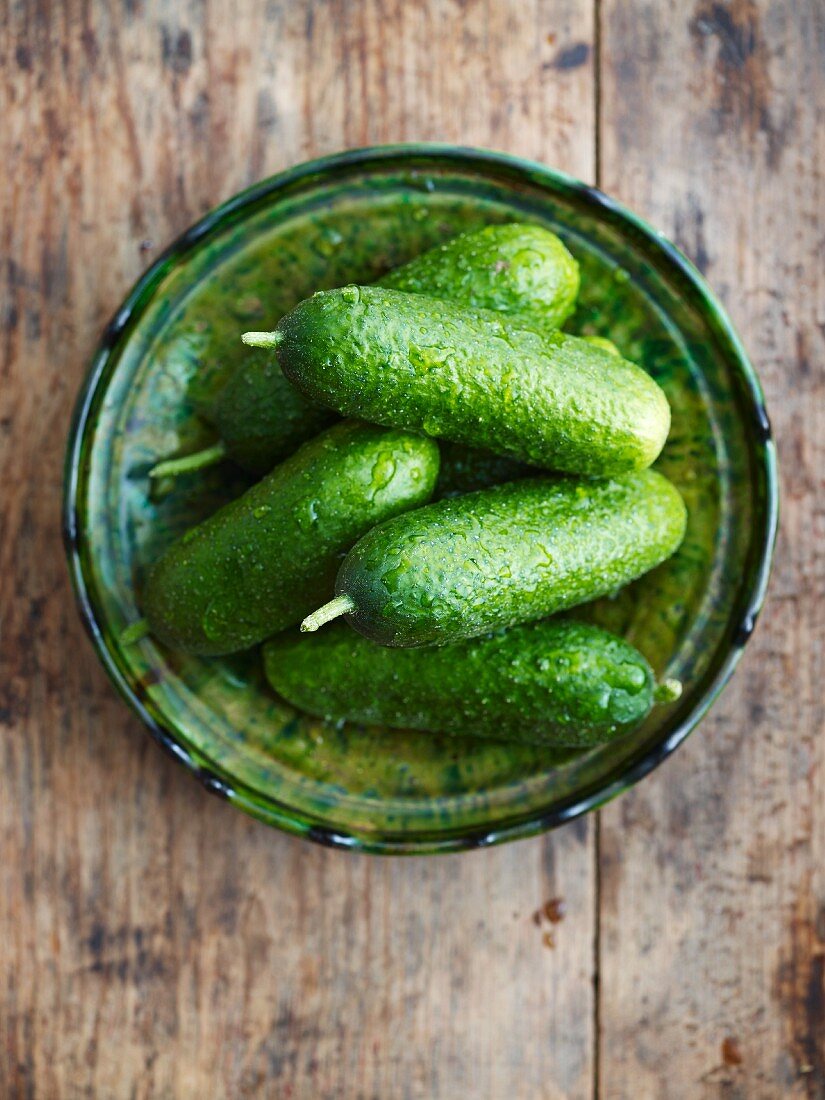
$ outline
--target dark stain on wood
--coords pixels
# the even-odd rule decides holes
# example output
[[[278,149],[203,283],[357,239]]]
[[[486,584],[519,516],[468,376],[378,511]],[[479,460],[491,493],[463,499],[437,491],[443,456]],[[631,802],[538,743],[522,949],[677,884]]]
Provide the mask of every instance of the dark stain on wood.
[[[587,64],[591,54],[591,46],[585,42],[579,42],[560,50],[551,61],[544,63],[543,68],[564,71],[576,69]]]
[[[562,921],[566,915],[566,904],[563,898],[559,897],[555,897],[548,900],[545,904],[543,908],[544,915],[549,922],[556,924]]]
[[[810,377],[812,373],[812,368],[806,332],[802,328],[798,328],[795,335],[796,351],[796,365],[799,376],[806,379]]]
[[[820,1100],[825,1093],[825,940],[821,934],[825,929],[824,906],[815,907],[811,878],[808,873],[800,886],[789,925],[789,935],[775,975],[774,994],[782,1009],[788,1047],[799,1073],[805,1076],[806,1095],[813,1100]]]
[[[683,204],[674,211],[674,240],[678,247],[689,256],[693,263],[703,275],[707,274],[711,261],[708,250],[705,232],[705,215],[700,200],[696,195],[688,193]]]
[[[193,56],[192,39],[189,31],[185,29],[176,30],[165,25],[161,26],[161,57],[164,64],[173,72],[180,75],[185,75],[191,67]]]
[[[94,68],[100,55],[100,49],[96,35],[92,27],[87,24],[83,28],[81,32],[81,42],[87,62],[90,68]]]
[[[825,944],[825,902],[819,906],[814,924],[814,930],[816,938],[821,944]]]
[[[700,0],[689,25],[694,44],[700,55],[705,56],[708,42],[715,41],[717,46],[714,62],[714,112],[718,134],[730,134],[732,126],[741,125],[750,139],[759,131],[764,135],[767,145],[767,162],[771,168],[778,168],[796,113],[792,111],[780,119],[774,119],[771,107],[772,86],[769,71],[770,52],[762,31],[759,9],[755,0],[733,0],[727,5],[714,0]]]
[[[729,1067],[742,1065],[744,1060],[738,1040],[732,1036],[728,1036],[722,1041],[721,1048],[721,1055],[723,1064]]]
[[[105,925],[97,920],[92,926],[90,933],[85,942],[85,944],[94,958],[99,959],[102,953],[107,933]]]
[[[719,42],[719,60],[722,65],[742,69],[757,50],[757,13],[755,5],[745,0],[745,3],[726,4],[715,2],[699,4],[691,26],[693,33],[704,36],[715,36]]]
[[[748,716],[753,726],[757,726],[761,725],[765,718],[766,713],[766,709],[763,703],[758,699],[749,699],[747,704],[748,712]]]
[[[132,982],[137,986],[168,976],[171,947],[171,931],[161,925],[146,929],[138,925],[133,928],[124,925],[112,928],[100,920],[95,920],[83,944],[89,958],[88,971],[109,980],[115,979],[120,983]]]
[[[578,817],[566,827],[580,845],[585,845],[588,843],[590,831],[590,821],[585,817]]]
[[[209,92],[204,89],[197,94],[187,116],[192,135],[196,140],[207,141],[209,131],[211,102]]]
[[[56,307],[63,304],[70,287],[71,278],[68,251],[68,235],[66,229],[60,233],[56,242],[51,245],[44,240],[41,253],[41,285],[44,297],[49,306]]]

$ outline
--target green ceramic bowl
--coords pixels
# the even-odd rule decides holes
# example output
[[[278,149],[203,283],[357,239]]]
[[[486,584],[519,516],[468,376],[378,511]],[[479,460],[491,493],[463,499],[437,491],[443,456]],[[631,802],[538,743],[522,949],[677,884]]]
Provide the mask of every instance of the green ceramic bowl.
[[[210,213],[172,245],[134,287],[104,334],[77,405],[67,456],[64,519],[68,560],[80,608],[100,658],[116,686],[158,740],[211,790],[272,825],[328,844],[376,852],[419,853],[469,848],[538,833],[596,807],[648,773],[688,735],[727,681],[750,635],[765,592],[777,515],[775,454],[760,386],[728,319],[691,263],[647,225],[596,190],[535,163],[475,149],[414,145],[365,149],[310,162],[259,184]],[[656,710],[635,734],[554,767],[540,750],[351,726],[331,728],[292,710],[266,689],[256,652],[229,659],[199,659],[168,652],[149,639],[124,648],[118,634],[141,614],[136,599],[146,567],[172,538],[242,486],[226,468],[181,481],[164,494],[151,492],[146,473],[157,457],[193,449],[209,437],[201,417],[226,371],[248,353],[237,339],[243,329],[273,326],[287,308],[319,287],[369,279],[463,229],[510,220],[533,220],[562,235],[582,265],[582,298],[569,330],[607,335],[663,385],[673,408],[673,431],[658,466],[680,487],[691,512],[687,537],[677,556],[618,596],[580,610],[582,614],[626,635],[645,653],[659,675],[679,677],[686,687],[678,703]]]

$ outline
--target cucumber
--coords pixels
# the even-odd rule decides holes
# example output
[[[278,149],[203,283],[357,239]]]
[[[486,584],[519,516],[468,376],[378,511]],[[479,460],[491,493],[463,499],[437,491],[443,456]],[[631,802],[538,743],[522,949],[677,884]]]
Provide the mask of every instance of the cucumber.
[[[621,353],[616,344],[611,340],[605,337],[594,335],[588,335],[583,337],[584,340],[592,345],[600,348],[617,357],[621,357]]]
[[[308,399],[286,380],[275,358],[271,357],[251,361],[230,376],[217,398],[213,410],[213,421],[221,441],[223,454],[251,473],[262,476],[294,452],[301,445],[338,420],[338,415],[330,409]]]
[[[558,329],[574,310],[580,282],[578,263],[555,234],[542,227],[519,223],[492,226],[462,234],[424,253],[379,279],[374,285],[462,303],[469,306],[517,315],[525,325],[546,332]]]
[[[572,312],[579,289],[578,264],[556,235],[540,227],[523,224],[507,224],[462,234],[389,272],[376,285],[522,315],[526,324],[548,331],[558,326]],[[333,420],[335,414],[318,403],[309,401],[285,380],[274,355],[249,364],[230,379],[215,404],[214,421],[227,453],[244,468],[261,474]]]
[[[385,522],[363,536],[344,559],[335,582],[336,598],[305,620],[301,629],[311,631],[342,613],[362,635],[389,646],[441,645],[543,617],[612,592],[667,559],[683,541],[687,512],[678,490],[659,473],[649,470],[599,482],[567,478],[526,480],[443,500]]]
[[[370,422],[408,428],[560,471],[599,476],[646,468],[659,454],[669,431],[670,411],[665,395],[652,378],[635,365],[583,339],[556,332],[542,336],[497,313],[383,288],[353,286],[317,293],[291,310],[272,333],[246,333],[243,340],[257,346],[275,346],[283,374],[309,398]]]
[[[530,624],[449,647],[399,650],[377,646],[340,623],[308,640],[290,631],[269,641],[263,648],[265,673],[272,688],[292,705],[318,717],[481,738],[523,742],[552,747],[589,747],[606,742],[636,726],[647,714],[657,696],[670,699],[679,693],[673,681],[656,690],[650,665],[631,644],[600,629],[570,620]]]
[[[511,458],[496,455],[491,452],[446,441],[441,444],[441,460],[439,476],[434,494],[436,500],[535,475],[535,468]],[[599,336],[584,336],[584,340],[617,356],[621,356],[619,349],[611,340]],[[519,315],[523,320],[526,315],[526,310]]]
[[[579,288],[579,265],[556,235],[538,226],[516,223],[489,227],[457,236],[388,273],[377,284],[399,290],[462,301],[475,306],[520,313],[534,327],[548,330],[558,326],[572,311]],[[221,441],[199,453],[164,461],[153,468],[152,477],[166,477],[199,470],[229,457],[250,472],[262,475],[337,418],[335,412],[307,399],[285,379],[274,355],[255,357],[230,377],[216,399],[211,415]]]
[[[244,649],[299,621],[331,589],[342,554],[373,525],[429,500],[438,472],[438,446],[424,437],[345,420],[313,440],[247,492],[190,531],[166,551],[149,574],[143,600],[145,618],[152,634],[172,647],[204,655],[224,654]]]

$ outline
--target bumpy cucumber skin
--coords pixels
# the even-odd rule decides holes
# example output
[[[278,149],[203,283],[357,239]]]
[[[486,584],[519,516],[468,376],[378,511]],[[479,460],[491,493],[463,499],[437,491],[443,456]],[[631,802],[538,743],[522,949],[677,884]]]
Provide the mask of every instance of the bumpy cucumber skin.
[[[510,223],[461,234],[415,258],[377,281],[377,286],[463,303],[469,306],[518,315],[524,324],[548,332],[559,328],[574,310],[580,282],[578,263],[556,235],[543,227],[519,223]]]
[[[594,335],[583,336],[584,340],[592,345],[600,348],[617,357],[621,357],[621,352],[615,343],[608,338]]]
[[[278,359],[284,374],[308,397],[350,416],[359,416],[371,422],[404,427],[565,472],[601,476],[645,468],[658,456],[670,428],[670,410],[664,394],[652,378],[638,367],[582,339],[555,332],[542,336],[493,311],[472,309],[428,297],[379,288],[353,286],[318,293],[299,304],[277,325]]]
[[[363,536],[344,559],[336,580],[336,594],[350,597],[356,608],[346,617],[353,627],[373,641],[390,646],[441,645],[543,617],[614,591],[667,559],[683,541],[687,512],[678,490],[659,473],[649,470],[601,481],[583,481],[569,478],[529,479],[438,502],[383,523]]]
[[[344,624],[336,624],[310,638],[289,632],[268,642],[263,650],[266,675],[275,691],[297,708],[325,718],[556,747],[588,747],[604,743],[632,728],[646,716],[652,706],[654,679],[649,664],[632,645],[600,629],[570,620],[532,624],[449,647],[399,650],[378,646],[354,633]]]
[[[511,458],[496,455],[491,452],[455,443],[443,442],[441,446],[441,462],[439,476],[434,495],[435,500],[457,495],[535,475],[535,468]],[[608,338],[597,336],[584,336],[583,340],[621,358],[619,348]],[[518,316],[523,320],[528,316],[529,310],[525,309]]]
[[[330,594],[342,554],[366,531],[383,520],[425,503],[431,496],[440,464],[437,445],[424,437],[345,420],[310,442],[237,500],[230,503],[171,546],[150,572],[144,595],[144,614],[155,637],[173,647],[196,654],[219,655],[244,649],[293,624]]]
[[[454,238],[386,274],[377,285],[459,301],[480,307],[520,313],[534,328],[551,330],[572,313],[579,287],[579,265],[556,235],[540,227],[520,223],[486,227]],[[260,350],[243,368],[231,376],[215,402],[212,419],[233,460],[251,472],[262,475],[338,418],[331,410],[308,400],[284,378],[273,351]]]
[[[218,396],[213,413],[215,426],[233,460],[252,473],[263,475],[272,469],[274,465],[294,453],[297,448],[337,420],[339,416],[329,409],[308,400],[286,380],[272,351],[262,351],[251,362],[231,376]]]
[[[557,330],[574,311],[580,284],[579,265],[558,236],[544,228],[523,223],[507,223],[461,234],[398,267],[376,282],[377,286],[425,295],[516,316],[521,324],[545,332]],[[441,448],[441,464],[435,499],[460,494],[531,475],[531,467],[514,459],[447,441]]]

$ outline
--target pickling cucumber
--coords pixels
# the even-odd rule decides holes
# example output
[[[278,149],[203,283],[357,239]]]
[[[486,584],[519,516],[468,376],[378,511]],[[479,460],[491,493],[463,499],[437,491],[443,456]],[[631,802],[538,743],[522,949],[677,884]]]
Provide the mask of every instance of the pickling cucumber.
[[[621,357],[621,352],[615,343],[608,338],[602,336],[592,335],[583,336],[584,340],[592,345],[600,348],[617,357]]]
[[[216,398],[212,418],[221,441],[222,457],[230,458],[244,469],[256,475],[262,475],[270,471],[274,465],[292,454],[302,444],[339,419],[333,410],[308,399],[286,380],[274,355],[260,361],[252,360],[231,375]]]
[[[263,649],[265,673],[273,689],[296,708],[332,721],[343,720],[556,747],[590,747],[610,740],[637,725],[650,710],[655,698],[673,699],[679,687],[671,680],[657,690],[649,663],[631,644],[605,631],[573,620],[530,624],[449,647],[399,650],[375,645],[340,623],[308,640],[290,631],[269,641]]]
[[[191,530],[169,548],[150,571],[142,601],[150,632],[168,645],[193,653],[216,656],[244,649],[297,622],[331,589],[342,554],[373,525],[426,502],[432,493],[440,464],[437,445],[426,437],[345,420],[307,444],[246,493]]]
[[[523,323],[542,331],[557,330],[574,310],[579,289],[579,265],[558,236],[543,227],[521,223],[489,226],[459,235],[394,269],[373,285],[462,303],[466,305],[519,316]]]
[[[573,309],[579,287],[578,263],[555,234],[541,227],[520,223],[486,227],[459,235],[387,273],[377,285],[521,315],[527,324],[548,331],[560,325]],[[228,457],[252,473],[263,474],[332,422],[336,414],[320,404],[308,400],[285,379],[274,355],[259,355],[231,375],[216,399],[211,415],[221,441],[203,451],[159,463],[151,473],[155,478],[200,470]]]
[[[523,480],[437,502],[383,523],[364,535],[346,556],[336,578],[334,599],[303,621],[302,630],[312,631],[331,619],[344,614],[354,628],[375,642],[391,646],[442,645],[519,623],[531,621],[615,591],[668,558],[683,541],[687,512],[678,490],[659,473],[649,470],[600,481],[585,481],[569,478]]]
[[[540,227],[517,223],[490,227],[457,236],[385,274],[375,285],[520,315],[529,325],[548,332],[559,325],[572,312],[579,289],[578,263],[555,234]],[[260,362],[251,362],[231,378],[215,403],[214,422],[228,454],[244,468],[261,474],[332,420],[334,413],[317,402],[309,401],[285,380],[275,356],[262,356]]]
[[[434,494],[436,500],[535,475],[535,468],[517,460],[461,444],[443,441],[440,448],[441,452],[440,471]],[[584,340],[617,356],[621,356],[619,349],[611,340],[599,336],[584,336]]]
[[[283,374],[309,398],[349,416],[358,416],[375,423],[408,428],[564,472],[600,476],[646,468],[658,455],[669,432],[670,410],[663,391],[647,373],[635,365],[583,339],[556,332],[540,335],[497,313],[383,288],[351,286],[315,294],[286,314],[273,333],[246,333],[243,340],[256,346],[275,347]]]

